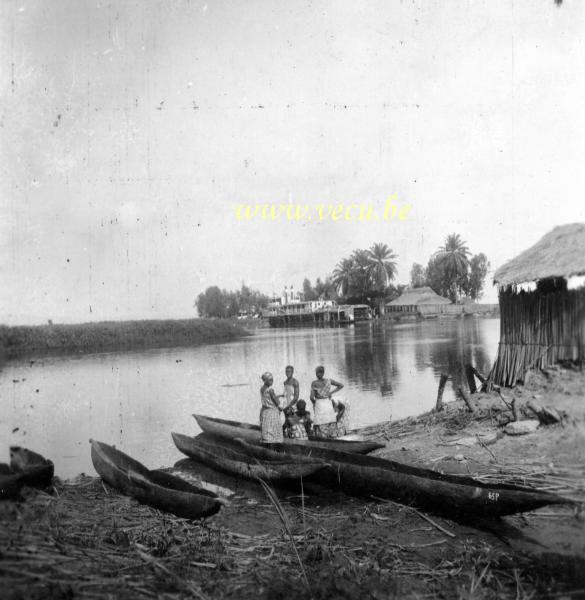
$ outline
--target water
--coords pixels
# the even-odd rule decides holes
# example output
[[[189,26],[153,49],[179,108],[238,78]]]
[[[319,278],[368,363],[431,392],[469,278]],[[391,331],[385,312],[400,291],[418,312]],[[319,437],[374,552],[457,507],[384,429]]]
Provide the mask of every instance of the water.
[[[6,363],[0,372],[0,462],[8,460],[8,444],[24,445],[54,460],[58,476],[69,477],[82,472],[93,474],[88,443],[90,438],[114,444],[152,468],[171,465],[182,457],[171,441],[170,431],[194,435],[200,432],[191,414],[195,412],[242,421],[258,422],[260,374],[268,369],[274,373],[277,393],[281,392],[285,365],[293,363],[301,388],[301,397],[307,400],[316,365],[325,365],[327,376],[346,384],[339,396],[350,402],[352,426],[357,427],[420,413],[434,407],[440,372],[453,374],[445,390],[444,401],[454,400],[456,387],[463,381],[463,365],[470,362],[487,374],[495,357],[499,335],[499,320],[471,318],[400,323],[375,322],[335,329],[259,329],[251,337],[230,343],[190,348],[157,349],[147,351],[97,354],[71,357],[34,357]]]

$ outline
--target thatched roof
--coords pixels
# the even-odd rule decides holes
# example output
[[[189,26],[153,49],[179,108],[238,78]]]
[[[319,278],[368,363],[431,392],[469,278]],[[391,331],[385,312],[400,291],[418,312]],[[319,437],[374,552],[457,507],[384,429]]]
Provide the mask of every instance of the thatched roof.
[[[536,244],[505,264],[497,270],[494,276],[494,282],[501,286],[505,286],[524,283],[552,277],[559,277],[568,278],[572,276],[585,274],[585,223],[575,223],[557,227],[548,233]]]
[[[406,290],[404,292],[400,297],[386,304],[386,306],[399,306],[410,305],[433,304],[451,304],[450,300],[440,296],[433,291],[430,287],[420,287]]]

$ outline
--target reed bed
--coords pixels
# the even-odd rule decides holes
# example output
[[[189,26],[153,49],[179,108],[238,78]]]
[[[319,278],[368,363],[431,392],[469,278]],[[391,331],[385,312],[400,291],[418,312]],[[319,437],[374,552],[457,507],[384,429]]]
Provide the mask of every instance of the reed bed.
[[[185,319],[181,320],[151,320],[29,326],[19,326],[11,327],[0,325],[0,351],[9,356],[28,354],[35,352],[86,352],[123,349],[186,346],[223,341],[228,341],[247,335],[246,331],[236,323],[227,320],[207,319]]]
[[[120,495],[97,479],[82,477],[71,483],[59,483],[54,494],[29,491],[25,502],[0,504],[0,589],[12,591],[2,598],[84,598],[191,598],[214,600],[220,598],[288,598],[293,590],[295,598],[419,597],[426,592],[443,593],[455,598],[457,589],[468,590],[473,582],[487,598],[515,598],[510,556],[483,543],[470,545],[462,536],[448,537],[435,520],[431,528],[414,510],[390,503],[366,503],[350,500],[336,508],[297,506],[285,500],[270,500],[271,504],[232,502],[240,520],[252,515],[260,526],[252,536],[229,529],[216,517],[207,521],[187,521],[164,514]],[[522,578],[524,587],[534,590],[529,579]],[[272,516],[271,528],[265,525]]]

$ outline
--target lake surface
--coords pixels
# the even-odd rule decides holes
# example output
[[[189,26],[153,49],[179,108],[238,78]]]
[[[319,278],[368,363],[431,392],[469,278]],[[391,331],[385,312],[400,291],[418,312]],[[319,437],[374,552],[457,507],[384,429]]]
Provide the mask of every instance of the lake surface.
[[[495,357],[499,338],[499,320],[467,318],[399,323],[381,322],[363,323],[347,328],[323,329],[258,329],[250,337],[234,342],[190,348],[156,349],[145,351],[21,359],[4,364],[0,373],[0,463],[8,460],[8,445],[22,445],[41,453],[55,461],[57,476],[70,477],[82,472],[93,474],[88,442],[90,438],[114,444],[152,468],[171,465],[183,457],[173,445],[170,431],[194,435],[201,432],[191,414],[197,412],[213,416],[249,422],[258,422],[260,375],[267,370],[274,372],[276,393],[281,393],[285,366],[292,363],[301,386],[301,397],[307,400],[316,365],[325,365],[326,376],[346,384],[339,397],[350,402],[352,428],[421,413],[434,407],[440,372],[452,374],[445,390],[444,401],[455,400],[455,389],[464,381],[463,365],[470,362],[487,375]]]

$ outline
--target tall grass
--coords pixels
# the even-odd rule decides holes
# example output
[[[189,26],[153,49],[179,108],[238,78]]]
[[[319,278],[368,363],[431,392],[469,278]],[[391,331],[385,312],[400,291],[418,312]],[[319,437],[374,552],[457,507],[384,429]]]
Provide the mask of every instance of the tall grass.
[[[154,320],[88,323],[65,325],[18,326],[12,327],[0,325],[0,352],[7,356],[15,356],[41,352],[87,352],[124,349],[187,346],[234,340],[248,334],[241,326],[229,321],[210,319],[184,319],[182,320]]]

